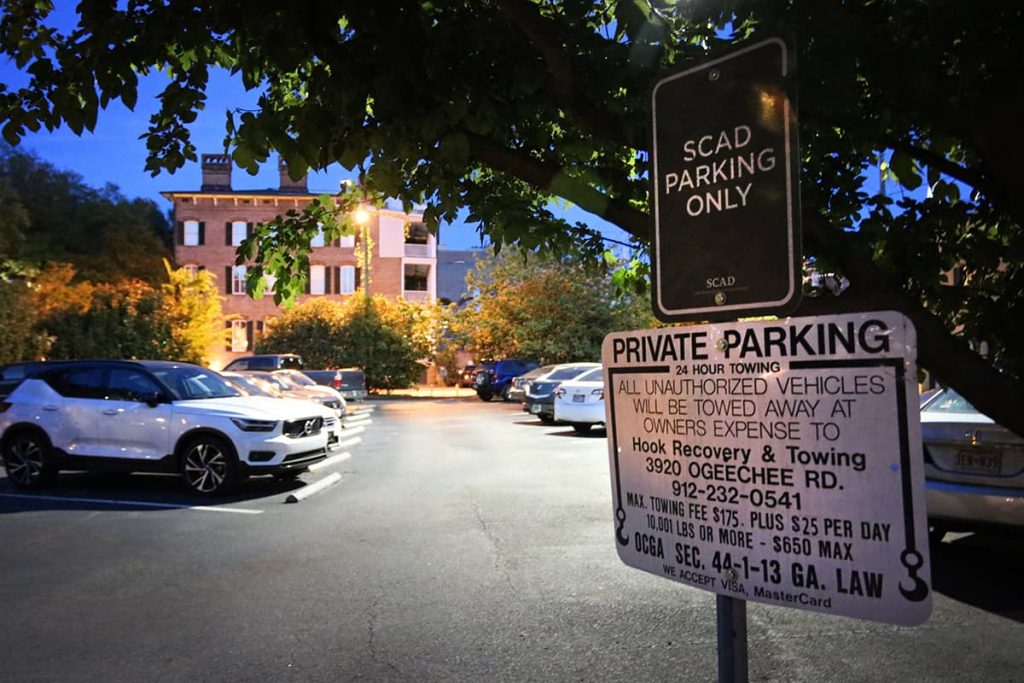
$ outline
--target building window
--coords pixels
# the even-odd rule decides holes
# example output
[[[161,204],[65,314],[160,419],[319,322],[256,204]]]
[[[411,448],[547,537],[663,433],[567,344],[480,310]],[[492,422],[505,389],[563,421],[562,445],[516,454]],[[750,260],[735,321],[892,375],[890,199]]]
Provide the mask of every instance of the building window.
[[[407,223],[405,244],[420,244],[424,245],[428,244],[429,238],[429,232],[424,223],[420,222]]]
[[[340,279],[339,292],[342,294],[352,294],[355,290],[355,266],[342,266],[340,269]]]
[[[266,287],[265,286],[265,291],[270,292],[273,290],[274,285],[276,282],[276,277],[269,273],[264,273],[264,279]]]
[[[310,247],[323,247],[325,243],[324,242],[324,234],[323,229],[321,224],[318,224],[318,230],[311,240]]]
[[[184,221],[184,233],[183,244],[186,246],[197,246],[201,244],[200,238],[199,221]]]
[[[430,272],[430,266],[422,264],[406,264],[404,270],[404,291],[428,291],[428,280]]]
[[[246,295],[246,278],[247,266],[235,266],[232,270],[232,294],[237,295]]]
[[[235,221],[231,223],[231,246],[239,246],[247,236],[247,223],[243,221]]]
[[[310,267],[310,294],[315,294],[322,295],[326,293],[325,286],[325,266],[321,265],[314,265]]]
[[[339,246],[342,248],[354,248],[355,240],[355,235],[341,236],[339,240]]]
[[[200,268],[197,264],[186,264],[181,267],[193,278],[197,278]]]
[[[231,352],[244,352],[248,350],[248,328],[247,321],[243,320],[235,320],[231,322]]]

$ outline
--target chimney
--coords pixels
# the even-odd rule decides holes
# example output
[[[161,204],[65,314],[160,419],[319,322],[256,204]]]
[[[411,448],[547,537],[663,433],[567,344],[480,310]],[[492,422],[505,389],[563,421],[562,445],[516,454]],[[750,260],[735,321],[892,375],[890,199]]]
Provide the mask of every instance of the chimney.
[[[202,180],[201,191],[228,191],[232,189],[231,185],[232,163],[230,156],[225,154],[202,154]]]
[[[289,174],[288,167],[284,159],[279,157],[278,165],[280,182],[279,189],[282,192],[304,193],[308,192],[307,185],[308,169],[299,180],[293,181]]]

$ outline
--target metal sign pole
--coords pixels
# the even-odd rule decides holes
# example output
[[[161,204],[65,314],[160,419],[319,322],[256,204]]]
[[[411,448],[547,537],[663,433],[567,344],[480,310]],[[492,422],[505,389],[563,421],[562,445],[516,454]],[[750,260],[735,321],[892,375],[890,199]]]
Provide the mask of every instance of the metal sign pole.
[[[719,683],[748,683],[748,660],[746,610],[746,601],[722,595],[716,595]]]

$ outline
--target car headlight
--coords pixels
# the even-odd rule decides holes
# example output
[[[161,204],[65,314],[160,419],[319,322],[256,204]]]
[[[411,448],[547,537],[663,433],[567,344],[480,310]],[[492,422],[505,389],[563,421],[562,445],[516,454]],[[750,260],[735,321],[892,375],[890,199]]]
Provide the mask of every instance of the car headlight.
[[[250,432],[269,432],[274,431],[278,424],[276,420],[261,420],[238,418],[231,418],[231,420],[240,430]]]

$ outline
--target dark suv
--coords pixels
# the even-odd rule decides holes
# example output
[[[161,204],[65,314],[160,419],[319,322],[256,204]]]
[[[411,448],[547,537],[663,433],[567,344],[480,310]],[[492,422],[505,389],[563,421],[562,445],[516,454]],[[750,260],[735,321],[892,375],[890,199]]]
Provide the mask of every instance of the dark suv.
[[[294,354],[267,354],[265,355],[257,355],[238,358],[229,363],[223,370],[228,371],[272,371],[285,369],[303,371],[304,365],[301,356]]]
[[[539,361],[524,359],[503,359],[505,360],[483,362],[476,368],[474,387],[479,398],[484,401],[489,401],[495,396],[500,396],[503,400],[507,400],[508,392],[513,379],[539,366]]]

